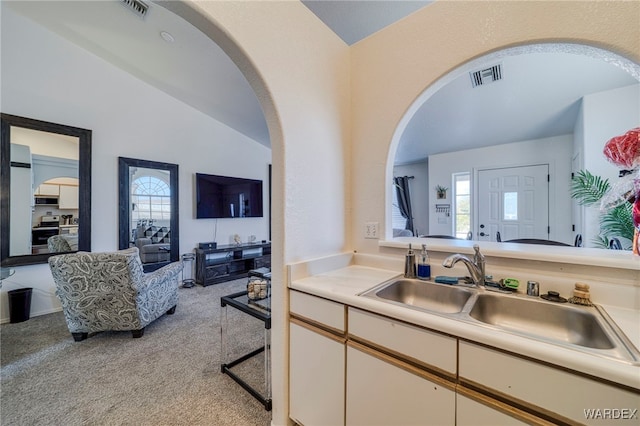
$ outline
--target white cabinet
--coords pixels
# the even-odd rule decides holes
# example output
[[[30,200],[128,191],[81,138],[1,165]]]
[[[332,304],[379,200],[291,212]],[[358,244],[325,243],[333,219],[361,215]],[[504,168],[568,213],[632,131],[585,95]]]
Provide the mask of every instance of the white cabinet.
[[[586,410],[638,408],[640,404],[640,395],[631,391],[563,370],[467,342],[461,341],[459,345],[459,379],[462,386],[468,385],[472,387],[480,385],[488,392],[498,394],[514,401],[523,401],[532,410],[550,415],[562,421],[589,424],[603,424],[601,419],[590,419]]]
[[[350,307],[348,311],[349,325],[349,338],[368,343],[397,354],[401,357],[419,364],[425,368],[449,376],[454,381],[457,370],[457,339],[453,337],[434,332],[395,320]]]
[[[59,187],[59,209],[72,209],[77,210],[79,207],[79,186],[61,185]]]
[[[345,346],[343,341],[337,340],[330,335],[303,323],[293,320],[290,324],[290,389],[290,418],[300,424],[307,426],[344,425],[344,416]]]
[[[454,384],[438,377],[430,375],[419,369],[361,345],[349,342],[347,350],[347,374],[346,425],[386,426],[391,425],[455,425],[456,404]]]
[[[48,196],[59,196],[60,194],[60,186],[56,184],[42,184],[40,185],[39,185],[35,192],[35,195]]]
[[[290,320],[289,415],[292,420],[306,426],[335,426],[344,425],[345,375],[345,330],[346,322],[345,305],[296,291],[290,291],[290,312],[292,316]]]

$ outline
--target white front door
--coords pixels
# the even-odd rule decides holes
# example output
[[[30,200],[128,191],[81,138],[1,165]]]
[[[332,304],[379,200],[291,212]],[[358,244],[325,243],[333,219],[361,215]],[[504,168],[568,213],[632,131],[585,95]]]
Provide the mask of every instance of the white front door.
[[[548,239],[549,235],[549,168],[548,164],[529,166],[478,170],[478,191],[477,195],[478,215],[478,228],[476,234],[481,241],[497,241],[497,233],[500,232],[502,241],[523,238]]]

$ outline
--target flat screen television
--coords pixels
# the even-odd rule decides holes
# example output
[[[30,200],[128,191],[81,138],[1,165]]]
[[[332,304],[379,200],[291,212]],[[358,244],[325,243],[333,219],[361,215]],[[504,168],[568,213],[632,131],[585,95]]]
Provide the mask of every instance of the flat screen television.
[[[196,218],[200,219],[209,218],[238,218],[263,217],[263,194],[262,181],[250,179],[196,173]]]

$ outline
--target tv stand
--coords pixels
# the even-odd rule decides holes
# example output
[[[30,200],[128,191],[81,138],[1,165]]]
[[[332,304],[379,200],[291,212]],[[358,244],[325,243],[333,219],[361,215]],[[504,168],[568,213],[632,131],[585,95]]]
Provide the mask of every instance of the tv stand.
[[[271,242],[265,243],[251,243],[236,245],[220,245],[213,249],[202,249],[196,248],[196,283],[206,286],[247,276],[250,270],[265,267],[271,267]]]

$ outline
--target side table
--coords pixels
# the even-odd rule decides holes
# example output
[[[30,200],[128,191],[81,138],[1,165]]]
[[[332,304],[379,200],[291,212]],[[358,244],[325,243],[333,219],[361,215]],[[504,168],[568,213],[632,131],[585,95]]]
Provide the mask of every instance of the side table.
[[[265,409],[269,411],[272,409],[271,388],[271,362],[270,339],[271,320],[270,297],[260,300],[250,300],[247,296],[247,291],[243,291],[225,296],[221,298],[221,316],[220,320],[221,326],[221,372],[228,375],[253,396],[264,405]],[[238,310],[264,322],[264,346],[258,348],[234,360],[229,361],[228,346],[229,325],[227,315],[227,306],[230,306]],[[264,352],[264,374],[266,393],[264,396],[231,370],[235,366],[261,353]]]

